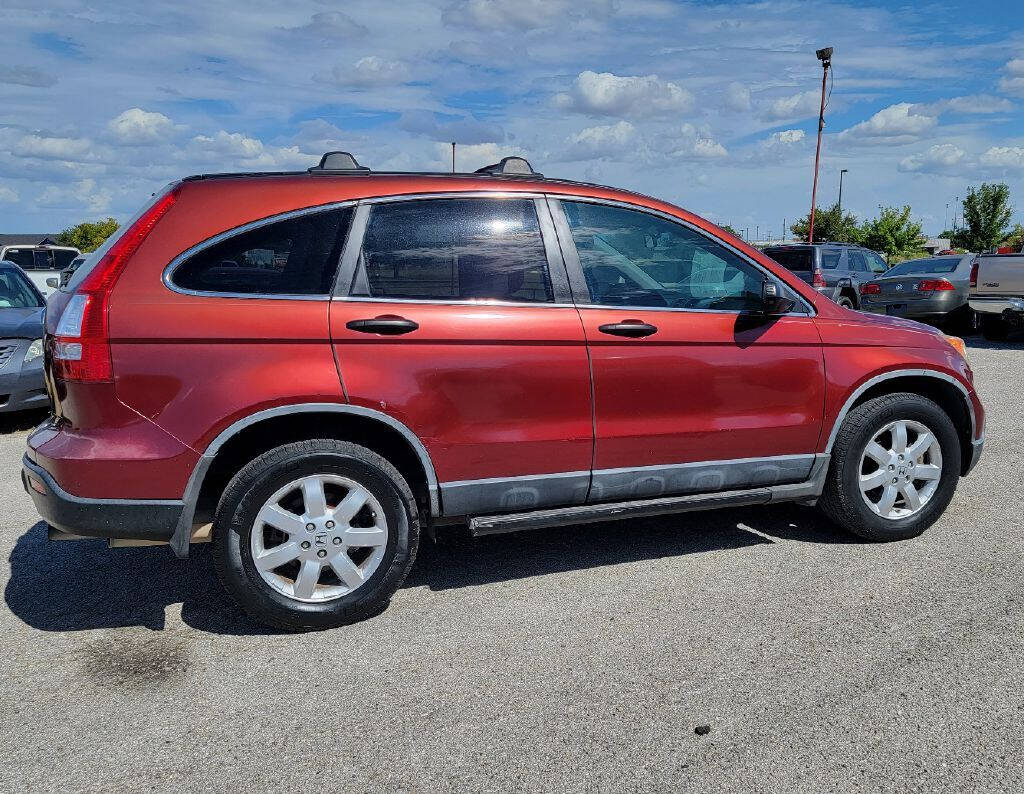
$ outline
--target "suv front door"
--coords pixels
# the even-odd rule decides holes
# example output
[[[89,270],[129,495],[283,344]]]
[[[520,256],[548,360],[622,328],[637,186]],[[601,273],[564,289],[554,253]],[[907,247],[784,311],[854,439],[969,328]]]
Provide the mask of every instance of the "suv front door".
[[[329,322],[343,386],[350,403],[387,414],[407,426],[423,442],[437,472],[442,512],[452,516],[584,502],[588,491],[593,444],[590,373],[584,334],[571,296],[545,201],[534,197],[448,197],[374,200],[360,205],[346,248]]]
[[[804,303],[798,304],[804,313],[768,318],[757,314],[764,280],[773,277],[701,231],[669,216],[635,207],[576,199],[548,199],[588,340],[594,383],[595,447],[591,502],[719,490],[804,480],[811,470],[822,420],[825,383],[820,337]]]

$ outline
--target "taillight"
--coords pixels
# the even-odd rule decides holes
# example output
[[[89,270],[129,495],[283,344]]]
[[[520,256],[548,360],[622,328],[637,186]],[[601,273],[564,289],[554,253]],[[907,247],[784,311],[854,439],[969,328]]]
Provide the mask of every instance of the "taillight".
[[[918,291],[951,291],[955,289],[954,285],[946,279],[935,279],[933,280],[922,280],[918,285]]]
[[[109,295],[126,264],[158,222],[177,200],[180,188],[174,188],[157,200],[117,239],[106,253],[86,275],[63,311],[50,344],[50,350],[54,376],[65,381],[96,382],[110,382],[113,376],[108,327]]]
[[[874,295],[881,294],[881,288],[879,284],[875,283],[866,283],[861,285],[860,290],[860,295]]]
[[[971,267],[969,279],[969,283],[971,288],[976,288],[978,281],[979,266],[979,262],[976,258],[973,262]]]
[[[823,288],[827,286],[825,279],[821,271],[816,270],[813,275],[812,282],[812,286],[816,288]]]

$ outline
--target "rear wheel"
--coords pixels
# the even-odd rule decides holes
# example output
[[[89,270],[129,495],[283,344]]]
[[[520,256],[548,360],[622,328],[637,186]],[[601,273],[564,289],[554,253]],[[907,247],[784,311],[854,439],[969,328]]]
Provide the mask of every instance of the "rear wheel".
[[[981,331],[985,339],[992,341],[1003,341],[1008,337],[1010,330],[1009,324],[999,316],[988,314],[984,314],[981,320]]]
[[[401,584],[415,559],[418,540],[418,515],[408,484],[391,464],[372,451],[350,443],[324,439],[289,444],[264,453],[239,471],[229,484],[219,504],[214,525],[214,555],[217,572],[225,588],[246,611],[262,622],[287,630],[324,629],[350,623],[382,611]]]
[[[841,295],[837,300],[837,304],[843,307],[851,310],[856,309],[856,307],[853,301],[850,297],[845,295]]]
[[[831,464],[820,506],[833,521],[863,538],[878,541],[906,539],[918,536],[942,514],[953,495],[960,472],[960,442],[956,429],[948,415],[934,401],[908,392],[874,398],[852,410],[844,421],[833,447]]]

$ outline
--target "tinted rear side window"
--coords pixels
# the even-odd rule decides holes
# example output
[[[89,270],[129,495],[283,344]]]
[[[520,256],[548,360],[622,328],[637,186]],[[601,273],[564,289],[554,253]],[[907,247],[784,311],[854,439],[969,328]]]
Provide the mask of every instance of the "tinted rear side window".
[[[33,249],[29,248],[23,249],[8,249],[4,255],[4,259],[13,262],[23,269],[28,270],[33,269]]]
[[[352,287],[351,295],[378,298],[434,300],[504,300],[518,302],[553,302],[553,290],[533,199],[478,199],[430,199],[378,204],[373,207],[364,238],[362,254]]]
[[[811,271],[813,267],[813,249],[807,248],[767,248],[763,253],[791,271]]]
[[[268,223],[257,228],[231,236],[196,253],[177,268],[171,277],[172,283],[181,288],[201,292],[276,295],[326,295],[330,293],[336,273],[342,246],[352,212],[351,207],[305,214],[292,218]]]
[[[838,268],[841,259],[842,253],[841,251],[833,249],[823,249],[821,252],[821,258],[822,268],[831,270]]]
[[[71,250],[54,249],[53,252],[53,265],[54,269],[61,270],[65,268],[74,260],[79,256],[78,252]]]

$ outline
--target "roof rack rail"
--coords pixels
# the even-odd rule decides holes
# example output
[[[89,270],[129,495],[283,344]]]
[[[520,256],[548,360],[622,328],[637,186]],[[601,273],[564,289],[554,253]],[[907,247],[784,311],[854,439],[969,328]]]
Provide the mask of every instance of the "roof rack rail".
[[[504,158],[495,164],[488,165],[476,170],[474,173],[509,176],[519,176],[537,178],[543,178],[542,174],[535,172],[529,162],[524,158],[516,156],[510,156]]]
[[[318,166],[310,167],[307,173],[316,174],[370,174],[370,168],[359,165],[353,155],[348,152],[340,151],[332,151],[324,154]]]

